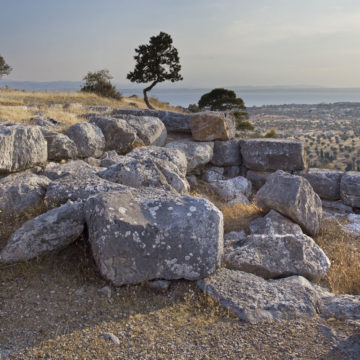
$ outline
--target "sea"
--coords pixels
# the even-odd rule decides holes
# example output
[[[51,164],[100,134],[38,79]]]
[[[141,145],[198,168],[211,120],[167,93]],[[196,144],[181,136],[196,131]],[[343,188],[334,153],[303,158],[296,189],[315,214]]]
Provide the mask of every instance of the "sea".
[[[360,102],[360,88],[332,88],[310,87],[296,87],[274,86],[259,87],[251,86],[230,86],[226,89],[234,90],[238,97],[243,99],[247,107],[270,105],[295,104],[314,104],[325,103],[348,102]],[[149,92],[149,96],[155,97],[161,101],[171,104],[169,105],[187,107],[191,104],[196,104],[202,95],[212,90],[212,88],[192,88],[170,87],[161,86]],[[46,82],[25,82],[0,80],[0,88],[7,86],[16,89],[50,91],[75,91],[79,90],[81,86],[81,82],[62,81]],[[133,95],[142,96],[142,86],[129,88],[125,85],[116,84],[119,91],[125,96],[129,96]]]

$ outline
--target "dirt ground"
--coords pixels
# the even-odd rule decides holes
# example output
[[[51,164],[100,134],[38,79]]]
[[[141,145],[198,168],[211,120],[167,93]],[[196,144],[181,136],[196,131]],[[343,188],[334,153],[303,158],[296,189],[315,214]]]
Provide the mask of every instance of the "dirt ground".
[[[360,341],[360,329],[358,325],[331,319],[327,321],[317,318],[301,321],[261,324],[245,324],[202,294],[193,282],[173,281],[168,291],[162,292],[150,288],[145,284],[116,288],[106,284],[97,271],[85,241],[81,240],[56,255],[51,255],[28,263],[0,267],[0,355],[1,359],[279,359],[360,359],[357,347]],[[119,339],[119,344],[104,339],[102,334],[111,332]],[[111,291],[98,291],[107,285]]]

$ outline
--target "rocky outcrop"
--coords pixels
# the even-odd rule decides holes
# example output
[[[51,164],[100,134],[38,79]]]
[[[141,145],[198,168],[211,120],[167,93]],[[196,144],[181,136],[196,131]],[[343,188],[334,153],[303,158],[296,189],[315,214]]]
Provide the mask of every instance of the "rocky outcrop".
[[[95,260],[102,275],[116,286],[140,282],[145,280],[160,279],[170,280],[183,278],[193,280],[201,278],[213,273],[221,261],[223,242],[223,221],[221,212],[207,200],[185,196],[181,197],[160,191],[138,191],[130,191],[103,193],[89,199],[86,204],[85,209],[90,242]]]
[[[137,188],[144,187],[159,187],[171,191],[175,191],[181,193],[186,193],[189,189],[189,185],[184,174],[182,174],[174,164],[156,157],[134,158],[130,156],[123,156],[117,164],[113,165],[106,170],[98,173],[99,176],[107,180],[112,182]]]
[[[218,196],[220,196],[222,200],[229,202],[230,201],[235,202],[239,202],[243,203],[248,204],[249,202],[247,198],[251,193],[251,183],[245,178],[241,176],[225,180],[218,180],[210,183],[211,188],[216,192]]]
[[[276,234],[272,235],[258,234],[248,236],[244,244],[238,248],[225,254],[224,261],[227,267],[234,270],[238,270],[254,274],[262,277],[266,279],[272,279],[294,275],[300,275],[307,278],[312,281],[317,281],[325,276],[330,267],[330,262],[326,255],[316,244],[314,240],[304,234],[289,234],[282,235]]]
[[[127,115],[142,116],[156,117],[160,119],[164,124],[167,130],[168,131],[182,133],[191,133],[190,126],[190,114],[184,114],[176,112],[170,111],[155,110],[145,109],[115,109],[112,111],[112,115],[117,116]]]
[[[214,144],[213,142],[197,142],[189,140],[179,140],[177,141],[171,142],[166,145],[166,148],[177,149],[184,152],[187,160],[187,172],[189,173],[205,165],[210,162],[213,156],[213,152]]]
[[[43,130],[42,131],[45,138],[47,142],[48,156],[47,160],[54,161],[58,161],[70,159],[76,159],[78,155],[77,147],[74,141],[70,139],[67,135],[55,131]]]
[[[105,138],[101,130],[97,125],[91,124],[87,122],[83,122],[75,124],[68,128],[66,134],[73,140],[76,145],[77,149],[78,157],[82,158],[93,157],[99,157],[103,154],[105,147]]]
[[[243,164],[251,170],[264,171],[287,170],[285,171],[301,170],[305,168],[305,157],[303,143],[295,140],[273,139],[245,139],[240,141],[241,152],[243,160]]]
[[[270,175],[266,183],[258,192],[256,197],[257,204],[265,211],[273,209],[288,217],[300,225],[305,232],[311,235],[317,234],[320,229],[320,223],[322,215],[322,204],[320,198],[314,191],[308,181],[304,177],[292,175],[280,170]]]
[[[235,121],[232,115],[226,113],[206,112],[200,112],[191,115],[190,120],[190,127],[193,139],[197,141],[229,140],[235,136]]]
[[[158,146],[162,146],[165,144],[167,136],[167,131],[164,124],[159,118],[150,116],[140,116],[128,115],[124,114],[119,116],[119,118],[124,119],[128,122],[129,125],[133,127],[136,131],[138,136],[143,142],[145,146],[151,145]]]
[[[0,174],[7,174],[13,172],[27,169],[46,162],[48,157],[47,150],[47,143],[39,127],[37,126],[27,126],[18,124],[10,126],[0,126]]]
[[[46,211],[46,206],[44,203],[44,199],[47,187],[51,180],[44,176],[39,176],[29,171],[19,173],[10,175],[4,178],[0,179],[0,249],[5,245],[7,240],[10,236],[16,230],[26,221]]]
[[[205,279],[196,282],[200,288],[220,303],[224,308],[228,308],[238,316],[240,320],[247,322],[255,323],[278,320],[286,320],[300,318],[309,318],[316,316],[319,300],[317,292],[308,280],[299,276],[294,276],[278,280],[266,280],[253,274],[221,268],[217,270],[215,274]]]
[[[129,151],[133,148],[140,145],[145,145],[137,136],[136,131],[132,126],[130,126],[126,120],[114,118],[106,117],[92,117],[89,122],[99,127],[104,135],[105,139],[105,150],[114,150],[120,153],[125,153]]]
[[[218,166],[233,166],[240,165],[242,162],[240,147],[240,140],[231,140],[227,141],[214,141],[214,153],[213,157],[211,161],[212,164]]]
[[[330,200],[340,200],[340,184],[343,173],[342,171],[325,169],[314,168],[310,168],[307,172],[302,172],[298,174],[307,179],[313,188],[315,192],[319,195],[321,199]]]
[[[29,260],[51,251],[62,249],[80,237],[84,230],[85,221],[82,203],[68,203],[60,207],[51,210],[28,221],[13,234],[9,240],[6,246],[0,254],[0,262],[10,263]]]
[[[360,172],[349,171],[345,173],[341,180],[340,190],[341,194],[341,198],[343,202],[347,205],[354,207],[360,207]]]

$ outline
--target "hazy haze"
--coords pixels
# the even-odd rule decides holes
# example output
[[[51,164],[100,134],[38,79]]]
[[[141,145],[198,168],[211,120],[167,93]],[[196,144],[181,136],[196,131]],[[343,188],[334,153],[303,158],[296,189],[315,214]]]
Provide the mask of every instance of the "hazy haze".
[[[239,0],[184,0],[180,1],[162,0],[102,0],[61,0],[0,0],[0,53],[14,69],[9,79],[46,81],[59,80],[80,80],[88,72],[108,67],[116,83],[129,84],[125,76],[133,67],[134,48],[143,43],[147,43],[150,37],[164,31],[171,34],[180,56],[184,81],[170,86],[187,87],[210,87],[238,85],[311,85],[337,87],[360,87],[360,67],[360,2],[349,0],[257,0],[252,2]]]

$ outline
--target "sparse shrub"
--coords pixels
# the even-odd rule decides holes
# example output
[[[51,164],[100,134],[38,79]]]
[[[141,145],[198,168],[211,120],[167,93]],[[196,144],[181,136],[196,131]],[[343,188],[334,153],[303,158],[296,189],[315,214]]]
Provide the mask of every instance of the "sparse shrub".
[[[277,138],[277,135],[275,130],[273,129],[271,130],[264,135],[264,138]]]
[[[121,100],[122,96],[116,89],[114,85],[112,85],[110,81],[112,77],[109,72],[109,70],[104,69],[96,72],[88,72],[86,76],[82,79],[85,81],[85,85],[81,89],[81,91],[94,93],[98,95],[119,100]]]
[[[4,58],[0,55],[0,78],[5,75],[9,75],[12,70],[11,66],[10,66],[5,62]]]

